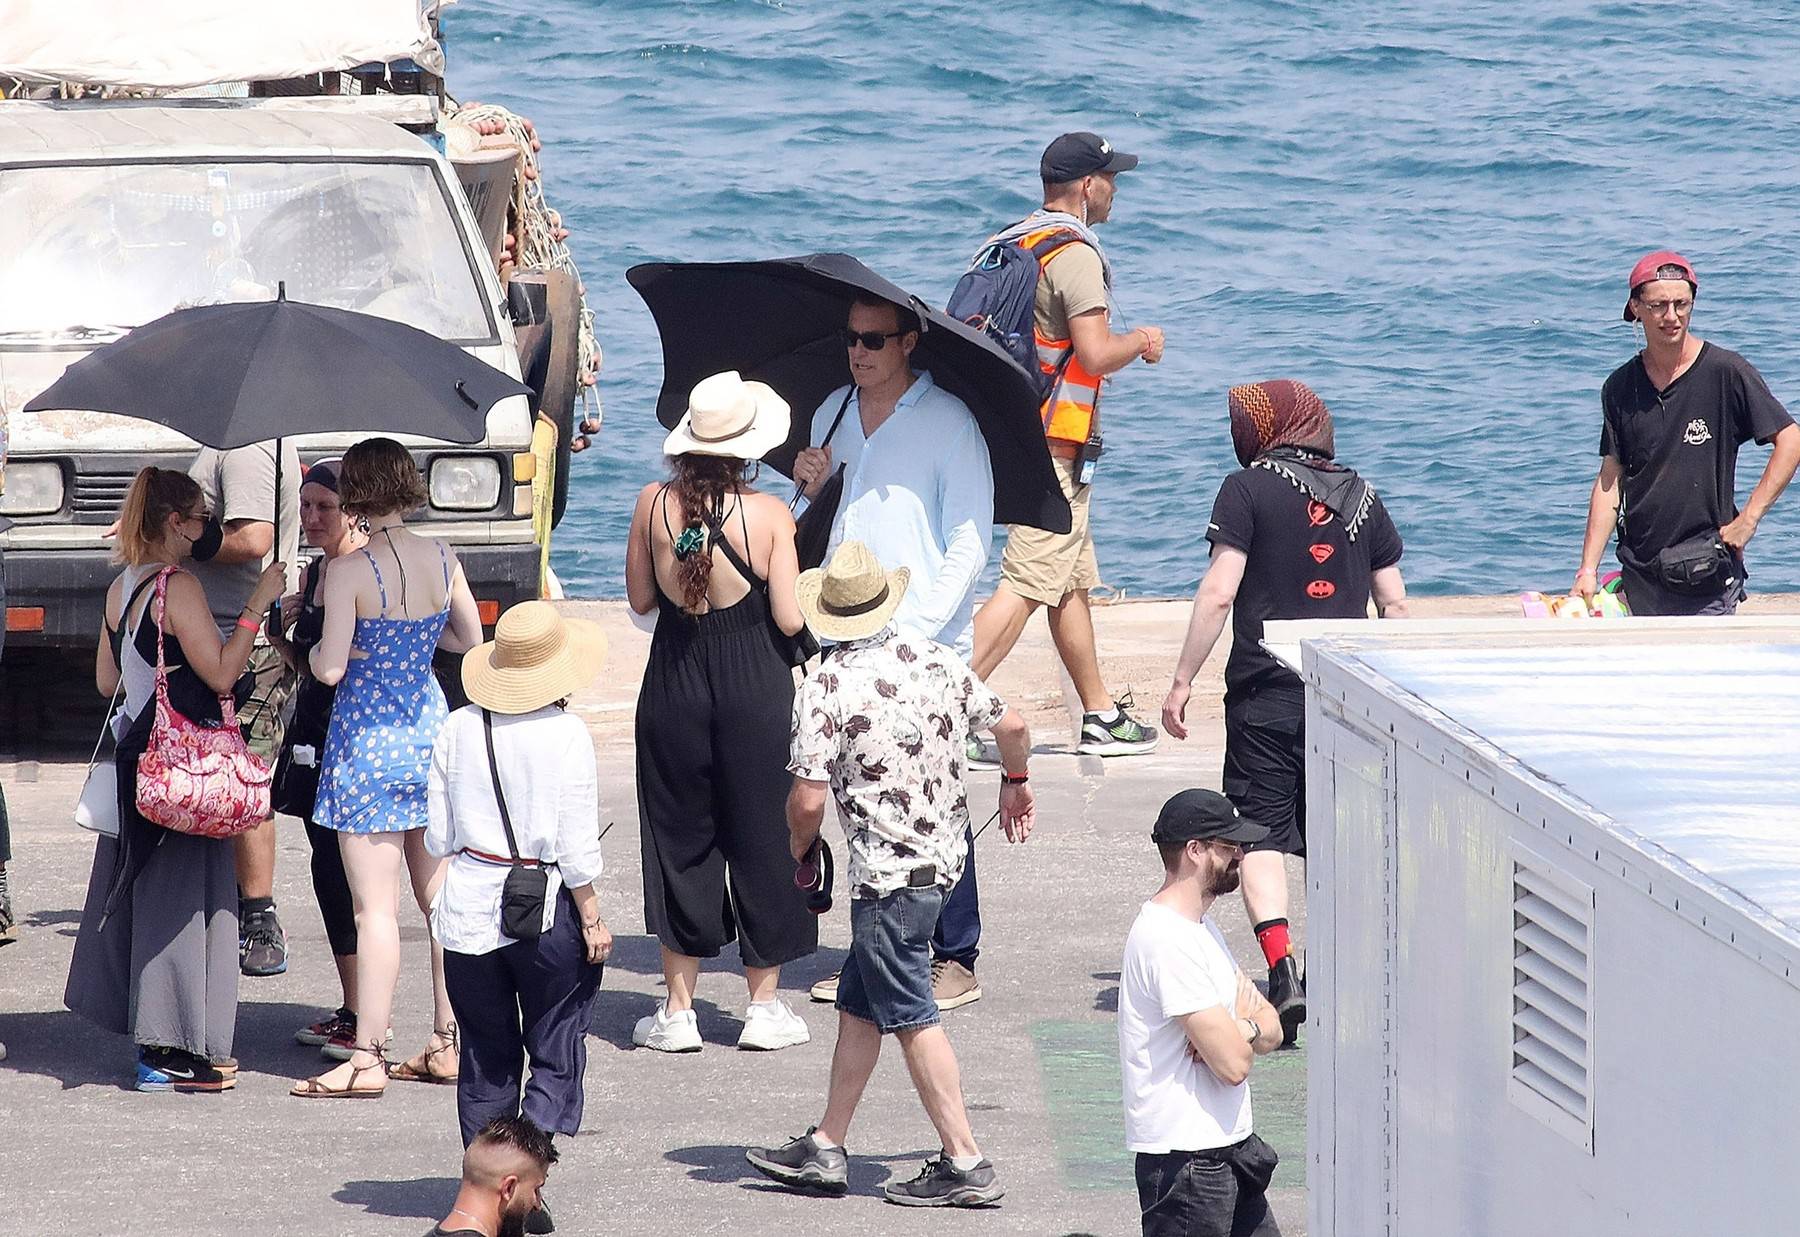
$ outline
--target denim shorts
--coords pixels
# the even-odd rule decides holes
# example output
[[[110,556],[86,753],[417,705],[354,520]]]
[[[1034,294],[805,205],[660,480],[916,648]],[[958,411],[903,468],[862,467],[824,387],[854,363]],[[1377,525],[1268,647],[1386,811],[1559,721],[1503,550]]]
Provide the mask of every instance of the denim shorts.
[[[941,1015],[932,992],[930,944],[944,900],[943,888],[902,888],[877,899],[855,898],[851,899],[851,947],[840,976],[836,1007],[842,1012],[877,1026],[883,1034],[938,1025]]]

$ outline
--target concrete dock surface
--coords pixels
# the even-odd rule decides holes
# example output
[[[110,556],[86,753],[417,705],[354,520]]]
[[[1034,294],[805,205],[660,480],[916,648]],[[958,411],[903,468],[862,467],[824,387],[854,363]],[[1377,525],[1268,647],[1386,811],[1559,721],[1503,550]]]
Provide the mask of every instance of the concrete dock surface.
[[[1168,738],[1149,756],[1107,760],[1074,756],[1059,664],[1039,619],[993,682],[1032,722],[1039,831],[1018,847],[991,829],[979,844],[984,932],[978,972],[985,998],[945,1016],[978,1138],[1008,1190],[997,1209],[950,1214],[893,1207],[879,1198],[883,1181],[912,1175],[937,1144],[894,1043],[888,1045],[851,1131],[851,1192],[840,1200],[785,1194],[744,1163],[743,1148],[799,1135],[821,1114],[836,1013],[806,998],[809,984],[836,969],[849,938],[845,896],[822,923],[820,953],[784,971],[782,993],[809,1024],[813,1042],[766,1055],[734,1049],[746,998],[734,951],[705,966],[697,1004],[704,1051],[672,1057],[630,1047],[631,1025],[660,998],[657,942],[644,934],[631,720],[649,638],[629,625],[621,603],[569,601],[566,610],[604,623],[612,648],[603,677],[573,702],[599,744],[606,861],[601,906],[617,942],[589,1028],[584,1128],[565,1140],[546,1193],[562,1233],[1136,1233],[1138,1226],[1131,1157],[1124,1147],[1114,1019],[1121,948],[1133,916],[1161,879],[1148,828],[1163,799],[1185,786],[1219,786],[1223,642],[1195,686],[1188,742]],[[379,1102],[307,1102],[287,1097],[290,1083],[323,1068],[316,1050],[295,1045],[292,1032],[337,1003],[336,979],[310,889],[307,842],[297,821],[282,820],[276,894],[291,950],[287,974],[240,983],[238,1088],[222,1095],[146,1095],[131,1091],[131,1045],[63,1010],[61,996],[94,844],[69,818],[99,715],[88,663],[7,650],[0,764],[15,836],[11,880],[21,935],[0,956],[0,1234],[423,1234],[451,1204],[460,1154],[452,1089],[394,1082]],[[1156,721],[1189,612],[1185,600],[1096,606],[1103,671],[1116,692],[1131,689],[1141,720]],[[1272,1196],[1284,1234],[1305,1232],[1305,1035],[1299,1048],[1260,1058],[1251,1078],[1256,1127],[1282,1154]],[[403,969],[394,1017],[396,1059],[422,1047],[430,1021],[424,921],[409,899],[402,909]],[[1238,961],[1257,979],[1264,969],[1239,898],[1231,894],[1215,910]],[[1516,615],[1511,598],[1422,599],[1414,610],[1429,617]],[[974,774],[971,798],[979,823],[992,811],[997,774]],[[1290,862],[1295,937],[1305,945],[1304,870]],[[1751,612],[1796,612],[1800,597],[1757,598]]]

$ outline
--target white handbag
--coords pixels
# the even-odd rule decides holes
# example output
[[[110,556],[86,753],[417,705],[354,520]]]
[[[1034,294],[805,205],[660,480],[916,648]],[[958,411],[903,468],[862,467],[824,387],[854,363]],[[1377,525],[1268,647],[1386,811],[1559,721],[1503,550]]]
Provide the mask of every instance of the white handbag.
[[[117,838],[120,828],[116,762],[112,755],[101,761],[99,753],[109,733],[123,687],[123,673],[114,693],[90,760],[85,781],[73,813],[74,822],[82,828],[107,836]]]

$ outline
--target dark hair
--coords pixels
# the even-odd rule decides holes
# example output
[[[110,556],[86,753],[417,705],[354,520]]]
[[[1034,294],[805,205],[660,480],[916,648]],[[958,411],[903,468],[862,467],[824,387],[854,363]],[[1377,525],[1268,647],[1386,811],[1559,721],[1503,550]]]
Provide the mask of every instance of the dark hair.
[[[379,516],[416,509],[426,501],[427,491],[423,477],[407,449],[392,438],[376,437],[355,444],[345,452],[339,474],[339,493],[344,511],[356,516]]]
[[[895,311],[897,330],[904,332],[921,332],[921,324],[917,313],[911,308],[871,294],[860,294],[852,300],[852,306],[874,309],[888,308]]]
[[[560,1158],[553,1144],[551,1135],[527,1117],[513,1115],[501,1115],[490,1120],[476,1136],[474,1143],[483,1143],[510,1147],[530,1158],[545,1172]]]
[[[1156,843],[1165,871],[1172,873],[1178,869],[1180,859],[1186,848],[1188,842],[1184,841],[1160,841]]]
[[[700,530],[703,539],[709,536],[705,518],[709,514],[715,523],[722,519],[724,495],[745,482],[749,462],[733,457],[683,453],[672,458],[673,479],[670,487],[684,516],[684,528]],[[704,547],[700,551],[676,560],[676,574],[680,588],[682,609],[695,612],[707,596],[713,560]]]
[[[120,508],[114,562],[139,566],[151,560],[164,535],[164,524],[171,513],[186,513],[203,500],[202,488],[187,473],[145,466],[133,479]]]

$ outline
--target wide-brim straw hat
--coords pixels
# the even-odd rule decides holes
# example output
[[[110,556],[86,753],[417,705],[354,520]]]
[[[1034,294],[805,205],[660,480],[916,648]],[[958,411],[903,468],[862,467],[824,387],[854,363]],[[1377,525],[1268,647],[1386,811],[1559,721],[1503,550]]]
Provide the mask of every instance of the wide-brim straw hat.
[[[501,616],[495,630],[495,639],[466,652],[461,671],[463,687],[472,701],[494,712],[512,714],[528,713],[571,695],[592,682],[604,664],[607,642],[601,627],[590,621],[566,619],[549,602],[534,600],[515,605]]]
[[[756,460],[786,441],[791,427],[791,411],[787,402],[768,384],[744,380],[737,371],[728,371],[705,378],[691,390],[687,412],[665,440],[664,453],[670,456],[697,454]]]
[[[796,599],[810,629],[820,638],[839,642],[855,640],[877,633],[891,621],[907,590],[911,573],[905,566],[886,572],[872,551],[858,540],[844,541],[826,566],[801,573],[796,582]]]

